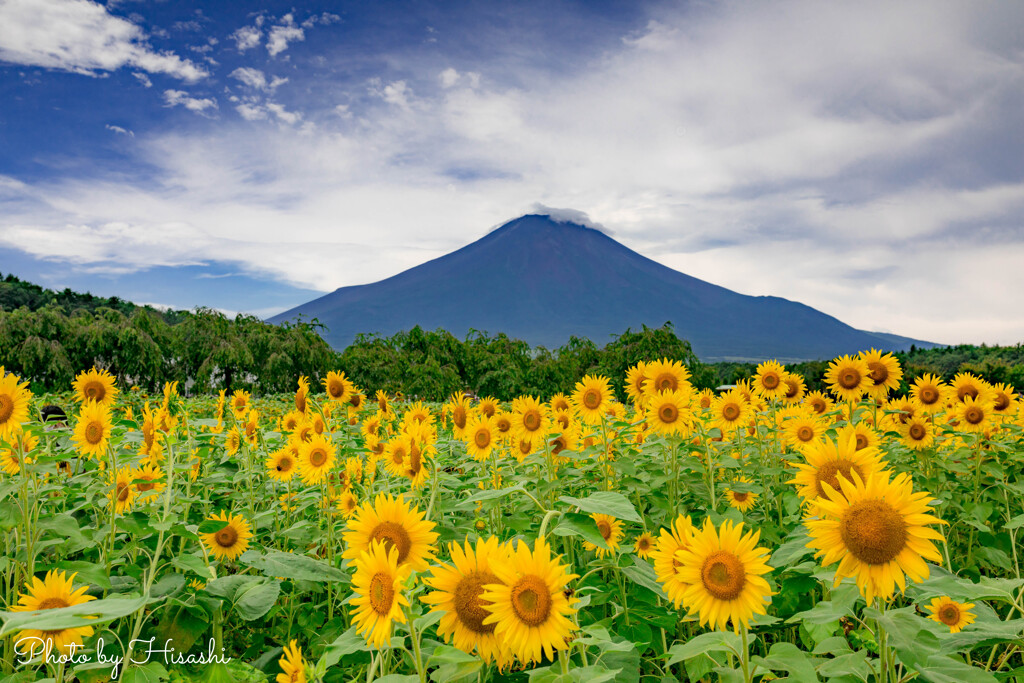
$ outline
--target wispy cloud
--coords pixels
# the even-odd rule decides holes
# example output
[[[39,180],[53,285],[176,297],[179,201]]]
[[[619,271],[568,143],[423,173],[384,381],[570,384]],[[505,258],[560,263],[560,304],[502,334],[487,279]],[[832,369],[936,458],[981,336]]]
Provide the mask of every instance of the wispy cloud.
[[[110,124],[106,124],[105,128],[115,133],[123,135],[134,138],[135,136],[134,132],[130,130],[124,128],[120,126]]]
[[[189,110],[199,114],[203,114],[210,110],[217,109],[218,107],[216,100],[211,98],[197,98],[190,96],[187,92],[179,90],[170,89],[164,91],[164,98],[167,106],[182,106]]]

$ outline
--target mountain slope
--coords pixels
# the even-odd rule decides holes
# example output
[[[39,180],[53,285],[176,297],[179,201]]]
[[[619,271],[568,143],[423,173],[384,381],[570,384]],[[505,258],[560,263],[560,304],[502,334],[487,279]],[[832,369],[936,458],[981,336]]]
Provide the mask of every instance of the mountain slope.
[[[502,332],[535,345],[560,346],[572,335],[589,338],[601,346],[623,330],[672,322],[679,337],[689,340],[698,356],[705,360],[760,359],[800,360],[827,358],[872,347],[907,348],[914,340],[902,342],[858,330],[805,305],[775,297],[751,297],[693,278],[641,256],[599,231],[570,223],[557,223],[547,216],[529,215],[511,221],[468,246],[374,284],[345,287],[271,318],[270,322],[317,318],[328,327],[325,337],[334,348],[344,348],[360,332],[388,335],[419,325],[426,329],[445,328],[457,336],[464,336],[470,328],[495,333]]]

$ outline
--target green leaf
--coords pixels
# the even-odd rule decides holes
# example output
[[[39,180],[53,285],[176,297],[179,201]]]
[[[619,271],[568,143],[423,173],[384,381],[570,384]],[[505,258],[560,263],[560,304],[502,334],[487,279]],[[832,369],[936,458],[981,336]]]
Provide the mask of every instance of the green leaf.
[[[198,525],[197,532],[203,534],[215,533],[227,526],[229,522],[224,520],[206,519]]]
[[[169,675],[165,667],[158,662],[149,662],[140,666],[134,665],[125,669],[121,679],[125,683],[158,683],[168,680]]]
[[[224,598],[231,602],[236,614],[244,620],[252,621],[265,615],[275,603],[280,592],[280,582],[266,577],[241,576],[236,575],[217,579],[207,583],[206,590],[212,595]]]
[[[316,666],[318,671],[325,670],[336,665],[346,655],[370,649],[362,636],[358,634],[357,627],[353,626],[338,637],[326,647]]]
[[[609,549],[596,524],[590,516],[576,513],[565,513],[559,519],[559,524],[550,531],[554,534],[560,536],[576,535],[600,548]]]
[[[664,600],[668,600],[668,597],[658,580],[653,566],[647,562],[634,556],[632,566],[625,566],[621,568],[622,573],[633,582],[650,590]]]
[[[263,552],[256,550],[248,550],[238,558],[240,563],[251,567],[270,577],[318,582],[333,582],[350,583],[350,577],[345,573],[323,561],[306,556],[273,550]]]
[[[730,652],[739,657],[742,650],[742,640],[738,634],[724,631],[720,632],[716,631],[701,634],[684,643],[679,643],[672,646],[667,653],[668,657],[667,665],[671,665],[681,661],[685,661],[703,654],[713,652]]]
[[[142,597],[133,599],[113,598],[97,600],[69,607],[28,612],[0,612],[0,637],[16,631],[27,629],[42,630],[58,630],[88,626],[97,626],[131,614],[145,605],[147,601]]]
[[[757,665],[775,671],[785,671],[789,673],[788,679],[797,683],[818,683],[819,680],[815,672],[815,666],[811,657],[805,652],[792,643],[786,642],[779,642],[772,645],[767,657],[755,657],[750,660]]]
[[[813,550],[807,547],[810,538],[805,527],[800,525],[789,534],[786,541],[775,550],[768,563],[776,569],[788,566],[805,557],[813,554]]]
[[[435,683],[447,683],[475,673],[482,667],[482,662],[479,658],[449,646],[443,645],[436,648],[426,664],[427,668],[436,664],[439,668],[431,674],[431,680]]]
[[[559,501],[578,507],[583,512],[607,514],[617,519],[639,523],[643,523],[642,519],[637,513],[632,503],[621,493],[609,491],[600,491],[592,494],[586,498],[580,499],[568,496],[560,496]]]
[[[499,499],[509,495],[514,492],[525,490],[525,487],[522,483],[517,485],[500,489],[491,489],[481,491],[458,503],[455,507],[460,508],[465,507],[469,504],[475,503],[481,501],[486,501]]]

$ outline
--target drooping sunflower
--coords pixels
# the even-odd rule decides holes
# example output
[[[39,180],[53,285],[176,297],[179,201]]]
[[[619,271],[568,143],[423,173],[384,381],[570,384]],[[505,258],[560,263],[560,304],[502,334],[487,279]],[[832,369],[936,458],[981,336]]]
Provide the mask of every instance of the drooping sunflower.
[[[899,362],[892,353],[885,353],[872,348],[869,352],[860,352],[859,358],[866,363],[871,384],[866,391],[867,395],[876,399],[886,399],[890,391],[898,388],[903,375]]]
[[[467,453],[477,461],[483,461],[489,457],[497,442],[495,422],[493,418],[480,415],[468,422],[464,431],[464,437],[466,441]]]
[[[29,454],[37,447],[39,439],[29,432],[23,432],[11,437],[9,448],[0,449],[0,469],[11,475],[17,475],[20,471],[23,463],[29,464],[33,463],[33,457]]]
[[[953,600],[948,596],[935,597],[925,608],[932,613],[928,618],[945,625],[949,628],[951,633],[958,633],[966,626],[974,622],[976,617],[970,610],[974,607],[974,603],[961,603]]]
[[[272,453],[265,461],[265,465],[269,477],[278,481],[286,482],[291,480],[298,470],[299,458],[299,451],[298,446],[294,443],[290,443],[285,446]]]
[[[344,403],[348,401],[354,388],[354,384],[347,378],[344,372],[330,371],[322,381],[327,394],[330,399],[338,403]]]
[[[643,385],[643,390],[646,395],[651,396],[663,391],[676,391],[683,390],[689,392],[692,388],[689,382],[690,374],[688,368],[679,361],[672,361],[667,358],[647,363],[645,369],[646,380]]]
[[[438,634],[457,648],[469,654],[477,653],[485,663],[496,662],[500,669],[511,658],[505,644],[495,636],[496,624],[483,622],[491,613],[484,608],[488,603],[483,597],[485,586],[503,583],[494,572],[494,566],[508,564],[508,551],[494,536],[487,539],[478,539],[474,548],[466,540],[463,546],[453,543],[449,547],[452,563],[432,567],[430,576],[424,581],[432,590],[420,599],[431,607],[431,612],[443,612],[438,627]]]
[[[408,454],[404,461],[402,474],[409,480],[411,485],[414,490],[419,488],[425,484],[429,478],[430,474],[426,466],[426,460],[429,454],[433,451],[433,447],[423,447],[419,441],[415,439],[410,439]]]
[[[786,372],[782,379],[785,386],[785,390],[781,398],[785,403],[792,404],[797,404],[801,402],[806,392],[806,385],[803,377],[796,373]]]
[[[942,535],[929,526],[944,522],[930,513],[932,500],[927,492],[914,493],[912,479],[904,472],[890,480],[891,472],[885,471],[871,474],[866,480],[854,472],[851,479],[839,478],[839,490],[830,486],[825,487],[827,496],[816,500],[816,507],[821,518],[804,520],[812,538],[807,547],[813,547],[826,567],[838,562],[835,577],[835,586],[848,576],[853,576],[865,600],[870,604],[875,596],[890,599],[898,586],[901,592],[905,589],[907,577],[916,582],[928,579],[929,570],[925,560],[941,562],[941,556],[933,541],[942,540]]]
[[[469,399],[465,397],[464,393],[460,391],[453,395],[448,403],[444,407],[446,414],[451,416],[453,427],[453,433],[455,437],[460,440],[464,438],[464,431],[470,419],[471,408]]]
[[[234,455],[238,452],[245,441],[245,436],[243,430],[237,425],[229,429],[225,437],[225,451],[229,456]]]
[[[218,560],[233,560],[240,556],[248,547],[252,534],[249,524],[243,517],[222,511],[206,518],[210,521],[221,521],[226,522],[225,526],[214,532],[200,534],[200,538],[210,553]]]
[[[560,557],[552,557],[550,547],[543,538],[537,538],[533,550],[521,539],[515,550],[510,552],[508,561],[492,565],[497,582],[485,585],[481,606],[491,614],[483,620],[483,625],[495,625],[495,637],[506,643],[511,652],[523,663],[540,662],[544,656],[553,660],[556,651],[567,649],[571,638],[577,627],[570,618],[575,614],[574,600],[567,597],[565,592],[569,582],[577,575],[569,573],[567,566],[560,563]]]
[[[767,564],[769,550],[757,547],[760,531],[743,533],[743,523],[734,524],[729,520],[724,521],[718,530],[709,520],[705,520],[703,527],[694,533],[687,548],[676,552],[676,558],[681,564],[679,570],[680,582],[688,586],[683,592],[682,603],[691,615],[697,614],[701,625],[710,625],[723,631],[730,620],[735,631],[749,627],[749,621],[756,614],[764,615],[772,593],[764,575],[772,571]]]
[[[88,371],[81,372],[75,378],[73,385],[76,400],[80,403],[91,401],[109,406],[112,405],[118,393],[118,389],[115,385],[115,378],[105,369],[99,370],[94,367]]]
[[[350,603],[355,606],[352,616],[358,632],[363,635],[368,644],[380,649],[390,643],[393,622],[406,623],[406,618],[401,608],[410,606],[402,588],[412,568],[399,562],[399,548],[375,540],[366,548],[360,550],[351,557],[356,570],[352,580],[353,596]]]
[[[807,502],[818,502],[827,499],[828,489],[839,490],[841,480],[850,481],[854,475],[864,479],[882,470],[885,464],[878,449],[874,447],[856,448],[856,439],[854,435],[848,434],[844,437],[834,441],[827,437],[807,445],[802,451],[805,462],[794,464],[799,471],[790,482],[795,485],[801,498]]]
[[[18,603],[9,609],[13,612],[24,612],[72,607],[94,600],[95,597],[85,594],[88,589],[88,585],[73,589],[73,582],[77,574],[67,576],[65,572],[47,571],[45,579],[41,580],[37,577],[32,577],[32,583],[25,593],[20,594]],[[68,655],[72,653],[72,645],[82,647],[84,638],[92,636],[95,629],[90,626],[45,631],[30,629],[20,630],[15,640],[17,651],[24,652],[39,651],[39,643],[48,644],[53,651]]]
[[[652,534],[648,532],[643,532],[638,536],[634,546],[634,552],[643,559],[649,559],[652,551],[655,545],[655,540]]]
[[[956,427],[958,431],[970,433],[981,433],[992,426],[993,404],[985,398],[979,400],[966,395],[963,400],[955,406],[957,422]]]
[[[379,493],[374,500],[365,502],[354,512],[343,535],[346,547],[343,557],[354,560],[361,552],[368,550],[372,542],[379,541],[398,550],[397,562],[401,565],[408,565],[416,571],[426,571],[434,554],[434,544],[438,536],[433,530],[435,526],[434,522],[424,519],[424,514],[407,502],[404,496],[395,497]]]
[[[944,407],[948,386],[938,377],[932,374],[925,374],[915,380],[910,389],[910,395],[924,413],[930,414],[941,411]]]
[[[861,358],[844,355],[831,362],[825,374],[825,381],[834,395],[843,400],[856,402],[872,387],[872,381],[867,363]]]
[[[608,548],[603,548],[599,547],[595,544],[585,541],[584,546],[586,550],[596,550],[597,558],[602,558],[615,554],[623,537],[622,522],[609,514],[594,513],[590,515],[597,527]]]
[[[787,388],[784,378],[787,374],[783,366],[775,360],[760,363],[756,369],[756,373],[752,379],[752,387],[754,392],[766,400],[780,399],[785,395]]]
[[[283,648],[283,654],[278,663],[283,672],[276,675],[276,683],[306,683],[305,662],[300,649],[297,644],[297,641],[293,639],[290,643]]]
[[[546,434],[550,424],[547,409],[539,400],[531,396],[522,396],[513,400],[511,418],[514,435],[517,440],[528,440],[534,443],[542,443],[542,439]]]
[[[326,437],[322,435],[313,435],[309,441],[302,444],[299,449],[298,473],[304,484],[319,484],[334,467],[336,460],[336,450],[334,444]]]
[[[629,398],[635,406],[642,406],[646,399],[644,389],[647,379],[646,373],[647,363],[642,360],[635,365],[628,369],[626,375],[626,381],[624,387]]]
[[[685,549],[689,546],[692,537],[695,532],[695,528],[689,516],[679,515],[668,529],[662,528],[654,548],[650,553],[654,566],[657,579],[662,585],[668,597],[678,610],[687,585],[681,580],[679,573],[681,565],[676,556],[677,551]]]
[[[786,444],[800,450],[818,440],[825,432],[827,427],[817,415],[813,414],[799,414],[784,421],[782,428],[783,437]]]
[[[591,425],[600,423],[605,411],[613,396],[608,378],[601,376],[587,375],[576,384],[572,397],[572,401],[582,421],[587,424]]]
[[[73,438],[81,454],[101,460],[105,455],[112,429],[111,415],[109,406],[91,401],[87,401],[81,408],[76,425]]]
[[[750,409],[749,404],[744,398],[742,393],[736,389],[732,389],[713,400],[710,407],[710,426],[719,428],[724,436],[731,433],[735,429],[746,425],[750,417]]]
[[[934,429],[931,422],[927,419],[923,417],[914,417],[905,425],[902,431],[902,440],[904,444],[915,450],[920,450],[931,446],[934,442]]]
[[[832,410],[834,404],[831,398],[819,391],[808,393],[804,400],[805,404],[811,407],[816,414],[821,415]]]
[[[310,387],[308,378],[305,376],[298,377],[298,387],[295,393],[294,400],[295,409],[300,413],[307,414],[308,408],[308,396]]]
[[[165,475],[162,469],[150,463],[146,463],[133,471],[131,475],[134,482],[134,486],[140,497],[155,495],[164,489],[167,485],[162,481]]]
[[[107,496],[114,508],[116,514],[124,514],[130,511],[134,503],[137,493],[133,484],[134,478],[132,467],[126,465],[118,469],[116,474],[111,475],[111,489]]]
[[[646,423],[650,430],[663,434],[685,434],[689,432],[693,419],[689,392],[678,390],[674,391],[662,391],[655,394],[648,394],[646,414]]]
[[[750,480],[745,477],[739,477],[736,481],[741,484],[738,491],[735,486],[730,486],[725,492],[729,505],[743,512],[749,511],[754,505],[759,495],[750,490]]]

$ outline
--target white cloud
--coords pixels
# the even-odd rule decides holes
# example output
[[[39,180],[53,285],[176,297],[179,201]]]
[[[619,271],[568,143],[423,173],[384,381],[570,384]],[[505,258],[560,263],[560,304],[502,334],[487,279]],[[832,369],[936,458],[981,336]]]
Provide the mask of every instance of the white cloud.
[[[139,72],[133,72],[133,76],[146,88],[151,88],[153,84],[151,80],[145,73]]]
[[[302,41],[306,38],[304,31],[301,27],[296,26],[292,14],[286,14],[280,19],[280,23],[274,26],[269,30],[266,47],[271,56],[275,56],[287,49],[289,42]]]
[[[268,82],[265,73],[257,69],[249,67],[240,67],[233,71],[230,76],[241,82],[250,88],[262,91],[272,92],[281,85],[288,82],[289,78],[274,77]]]
[[[105,128],[115,133],[123,135],[134,138],[135,136],[134,132],[119,126],[110,124],[106,124]]]
[[[128,66],[151,73],[163,73],[188,82],[197,81],[209,75],[203,68],[170,52],[156,52],[147,43],[145,34],[139,26],[125,19],[111,15],[103,5],[87,0],[5,0],[0,6],[0,61],[62,70],[91,75]]]
[[[257,47],[260,43],[262,36],[262,31],[256,27],[241,27],[229,36],[236,42],[237,49],[241,52]],[[262,23],[262,17],[257,17],[258,23]]]
[[[184,91],[170,89],[164,91],[164,99],[168,106],[174,106],[181,105],[191,111],[198,113],[203,113],[210,109],[217,109],[217,102],[211,98],[194,98]]]

